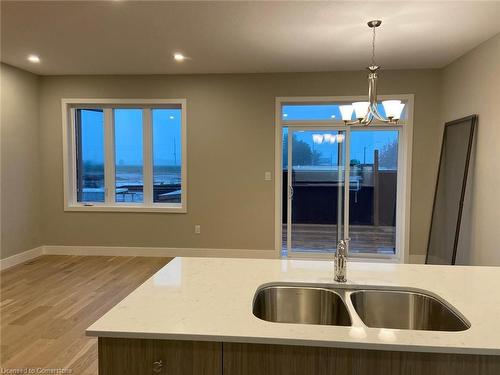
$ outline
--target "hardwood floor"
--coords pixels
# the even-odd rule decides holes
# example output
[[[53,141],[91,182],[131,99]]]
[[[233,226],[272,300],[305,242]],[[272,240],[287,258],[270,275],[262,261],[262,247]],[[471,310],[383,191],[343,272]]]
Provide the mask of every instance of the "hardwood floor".
[[[0,365],[3,369],[20,368],[72,369],[71,374],[97,375],[97,338],[85,337],[85,329],[163,266],[169,262],[170,258],[124,257],[58,256],[43,256],[26,263],[1,272],[0,319],[1,334]]]

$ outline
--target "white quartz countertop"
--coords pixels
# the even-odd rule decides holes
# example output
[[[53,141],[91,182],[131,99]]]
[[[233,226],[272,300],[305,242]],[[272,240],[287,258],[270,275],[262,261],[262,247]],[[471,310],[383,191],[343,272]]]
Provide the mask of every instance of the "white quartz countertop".
[[[201,258],[175,258],[86,330],[88,336],[107,337],[238,342],[368,349],[500,355],[500,267],[437,266],[381,263],[348,262],[348,286],[380,286],[384,288],[404,287],[424,290],[441,297],[461,313],[472,324],[468,330],[457,332],[424,331],[370,328],[360,324],[351,327],[299,324],[273,323],[258,319],[251,313],[254,294],[261,285],[277,283],[296,284],[304,283],[330,287],[339,286],[333,280],[333,263],[325,261]]]

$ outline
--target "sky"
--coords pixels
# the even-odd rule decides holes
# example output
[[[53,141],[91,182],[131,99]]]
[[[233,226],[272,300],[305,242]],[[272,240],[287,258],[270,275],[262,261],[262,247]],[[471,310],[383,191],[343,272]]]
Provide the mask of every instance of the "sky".
[[[180,165],[181,145],[180,139],[181,135],[181,109],[152,109],[154,166],[163,166]],[[114,109],[115,125],[115,158],[117,166],[124,165],[142,165],[143,156],[142,152],[142,109]],[[84,161],[102,165],[104,158],[104,116],[102,111],[82,110],[82,150]]]

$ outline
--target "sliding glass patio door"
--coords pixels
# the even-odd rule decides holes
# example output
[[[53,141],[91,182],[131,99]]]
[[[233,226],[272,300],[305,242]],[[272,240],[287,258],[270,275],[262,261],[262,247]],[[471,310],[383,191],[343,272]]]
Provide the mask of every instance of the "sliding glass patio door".
[[[375,122],[368,126],[346,126],[341,119],[340,105],[363,99],[342,97],[338,100],[327,98],[283,98],[279,100],[280,110],[277,122],[277,152],[281,151],[281,157],[277,156],[282,179],[276,183],[281,211],[276,213],[277,229],[281,228],[281,238],[275,239],[282,256],[311,257],[330,259],[340,239],[350,238],[349,253],[351,257],[370,258],[402,259],[408,242],[409,199],[408,194],[410,175],[407,168],[411,163],[411,126],[412,100],[408,101],[408,106],[398,124],[389,125]],[[384,109],[381,104],[378,109],[384,116]]]
[[[302,128],[290,127],[284,134],[284,161],[283,176],[287,189],[286,222],[283,229],[283,241],[289,255],[319,253],[327,254],[335,252],[338,240],[344,238],[344,224],[345,156],[345,132],[339,129],[331,128]]]

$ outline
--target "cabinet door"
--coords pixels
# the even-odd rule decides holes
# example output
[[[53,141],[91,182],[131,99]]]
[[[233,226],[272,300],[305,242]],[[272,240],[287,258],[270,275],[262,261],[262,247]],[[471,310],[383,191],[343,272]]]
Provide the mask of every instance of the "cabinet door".
[[[335,349],[311,347],[271,345],[236,343],[223,343],[223,367],[224,375],[344,375],[361,375],[354,371],[350,360],[345,356],[339,356]]]
[[[222,375],[222,344],[211,342],[178,341],[162,340],[126,339],[108,338],[99,338],[99,375],[202,375]]]

